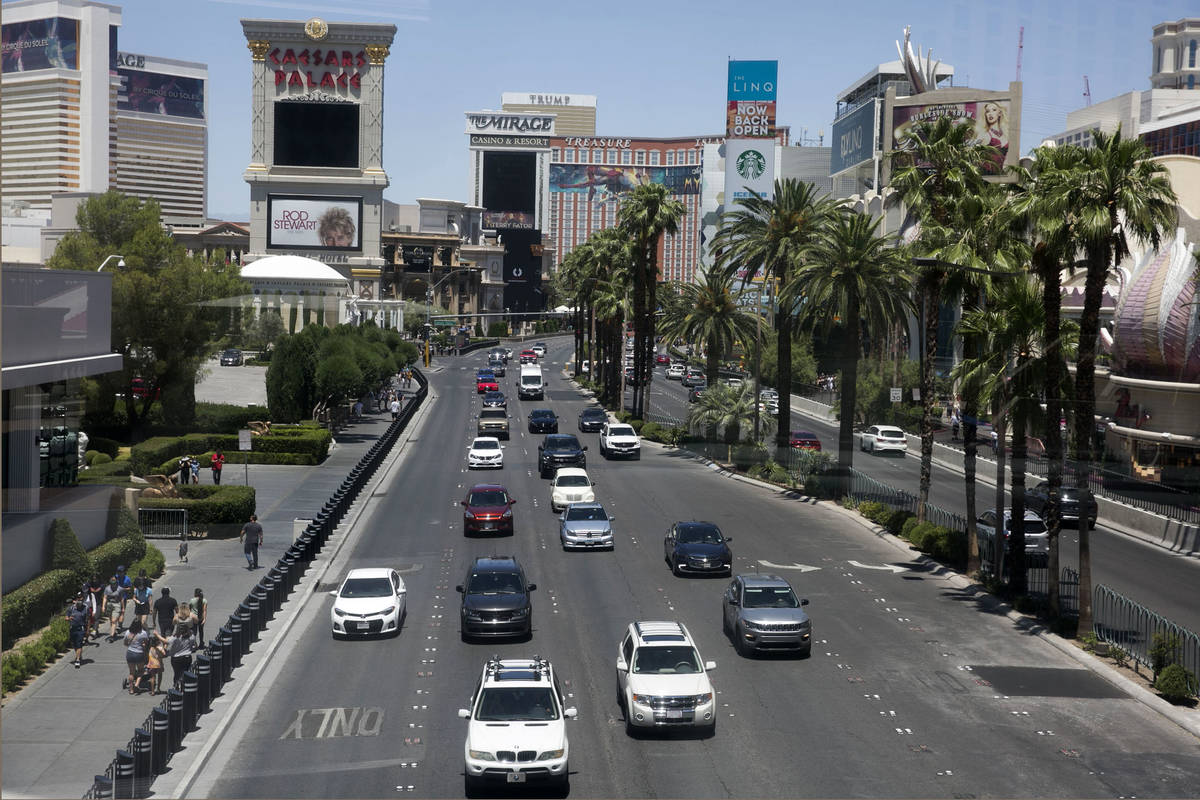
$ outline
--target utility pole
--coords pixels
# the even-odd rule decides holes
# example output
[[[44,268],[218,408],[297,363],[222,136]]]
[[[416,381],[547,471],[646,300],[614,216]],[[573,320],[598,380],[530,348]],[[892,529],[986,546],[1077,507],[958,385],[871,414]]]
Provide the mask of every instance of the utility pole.
[[[1021,82],[1022,61],[1023,49],[1023,40],[1024,26],[1020,26],[1019,31],[1017,60],[1016,65],[1016,81]]]

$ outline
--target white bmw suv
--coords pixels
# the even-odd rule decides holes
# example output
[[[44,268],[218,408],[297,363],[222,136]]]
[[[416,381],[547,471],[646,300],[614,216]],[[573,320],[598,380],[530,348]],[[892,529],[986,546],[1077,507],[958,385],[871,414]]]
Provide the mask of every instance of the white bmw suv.
[[[493,656],[485,665],[471,699],[470,708],[458,710],[459,717],[469,720],[465,746],[464,788],[469,797],[484,785],[511,786],[524,795],[528,784],[550,785],[565,791],[569,785],[568,770],[569,748],[565,720],[577,716],[575,707],[564,708],[562,692],[550,662],[537,656],[531,659],[503,659]]]
[[[716,718],[714,690],[707,673],[717,667],[714,661],[703,661],[686,627],[681,623],[670,621],[645,621],[630,624],[618,647],[617,666],[618,698],[625,714],[626,732],[633,736],[639,729],[690,726],[706,729],[707,735],[715,734]]]

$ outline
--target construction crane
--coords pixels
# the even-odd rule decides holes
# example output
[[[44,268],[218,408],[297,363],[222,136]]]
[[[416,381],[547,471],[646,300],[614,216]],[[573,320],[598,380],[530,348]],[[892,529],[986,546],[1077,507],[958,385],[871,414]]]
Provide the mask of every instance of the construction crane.
[[[1087,108],[1091,106],[1091,94],[1088,76],[1084,74],[1083,79],[1084,88],[1083,95],[1085,99]]]
[[[1016,81],[1021,82],[1022,57],[1023,53],[1023,41],[1024,25],[1019,27],[1018,52],[1016,66]]]

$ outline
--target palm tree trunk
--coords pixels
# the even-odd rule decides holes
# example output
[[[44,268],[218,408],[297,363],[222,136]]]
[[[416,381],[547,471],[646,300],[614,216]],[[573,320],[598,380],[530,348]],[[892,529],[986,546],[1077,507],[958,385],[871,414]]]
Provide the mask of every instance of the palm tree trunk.
[[[645,264],[639,253],[640,262],[635,266],[633,286],[633,313],[634,327],[632,412],[635,418],[641,419],[643,415],[641,401],[641,388],[643,364],[642,355],[645,349],[646,327],[646,285],[645,281],[646,275]]]
[[[583,336],[584,322],[583,305],[578,296],[575,299],[575,323],[574,340],[575,344],[574,369],[574,376],[577,380],[581,374],[581,362],[584,356],[583,351]]]
[[[647,275],[647,300],[645,330],[645,349],[643,353],[643,371],[641,387],[643,408],[641,413],[644,419],[650,412],[650,395],[653,378],[654,363],[657,302],[657,291],[658,285],[656,260],[652,258],[649,264],[650,269]],[[651,253],[656,252],[656,248],[652,248]]]
[[[790,401],[792,381],[792,342],[793,320],[790,310],[781,306],[776,314],[778,391],[780,400],[777,419],[776,442],[777,448],[788,448],[791,413]]]
[[[1014,382],[1020,383],[1022,387],[1014,387],[1017,399],[1013,407],[1011,513],[1012,524],[1011,573],[1010,587],[1015,597],[1027,594],[1027,568],[1023,519],[1025,511],[1025,477],[1027,448],[1026,441],[1027,426],[1023,368],[1027,366],[1027,362],[1018,364]]]
[[[967,545],[967,575],[975,575],[980,569],[980,560],[976,509],[977,440],[978,388],[973,381],[964,386],[963,403],[961,419],[964,447],[964,485],[966,505]],[[978,336],[966,336],[963,343],[965,361],[971,361],[978,357],[981,348]],[[968,302],[964,304],[964,315],[979,308],[981,295],[968,293]]]
[[[1059,422],[1062,414],[1061,313],[1061,280],[1058,262],[1052,262],[1039,271],[1043,281],[1043,304],[1045,309],[1044,352],[1046,382],[1044,393],[1046,405],[1045,454],[1048,461],[1048,501],[1045,514],[1048,531],[1048,596],[1051,615],[1056,618],[1062,613],[1059,581],[1060,561],[1061,502],[1060,498],[1063,475],[1062,464],[1062,437]]]
[[[943,280],[943,273],[935,272],[925,277],[922,310],[925,336],[923,358],[921,366],[921,398],[923,409],[920,432],[921,440],[921,454],[919,496],[917,519],[923,523],[926,519],[926,506],[928,502],[930,489],[933,445],[933,416],[936,403],[934,380],[934,363],[937,352],[937,337],[939,318],[940,290]]]
[[[994,538],[993,575],[1002,580],[1006,546],[1005,532],[1001,522],[1005,508],[1005,477],[1007,462],[1007,450],[1005,442],[1007,434],[1007,426],[1005,418],[1000,414],[1005,405],[999,397],[993,404],[993,429],[995,434],[997,466],[996,471],[994,506],[998,522]]]
[[[705,363],[706,379],[709,386],[715,386],[719,380],[720,340],[715,330],[708,334],[706,345]]]
[[[847,330],[843,345],[841,377],[840,414],[838,445],[838,498],[850,495],[854,447],[853,436],[853,426],[855,413],[857,370],[861,347],[860,337],[861,329],[859,318],[859,296],[852,292],[848,295],[845,321]]]

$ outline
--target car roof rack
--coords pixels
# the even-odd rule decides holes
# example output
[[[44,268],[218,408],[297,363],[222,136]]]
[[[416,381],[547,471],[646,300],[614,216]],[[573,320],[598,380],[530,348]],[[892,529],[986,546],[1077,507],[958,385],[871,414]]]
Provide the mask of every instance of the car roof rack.
[[[549,681],[551,673],[551,665],[548,659],[543,658],[536,654],[530,659],[512,659],[502,660],[498,654],[493,654],[485,664],[485,676],[498,681],[508,679],[540,681],[544,679]]]
[[[681,623],[673,621],[647,621],[634,623],[635,630],[640,638],[646,641],[658,641],[681,640],[686,639],[686,632]]]

